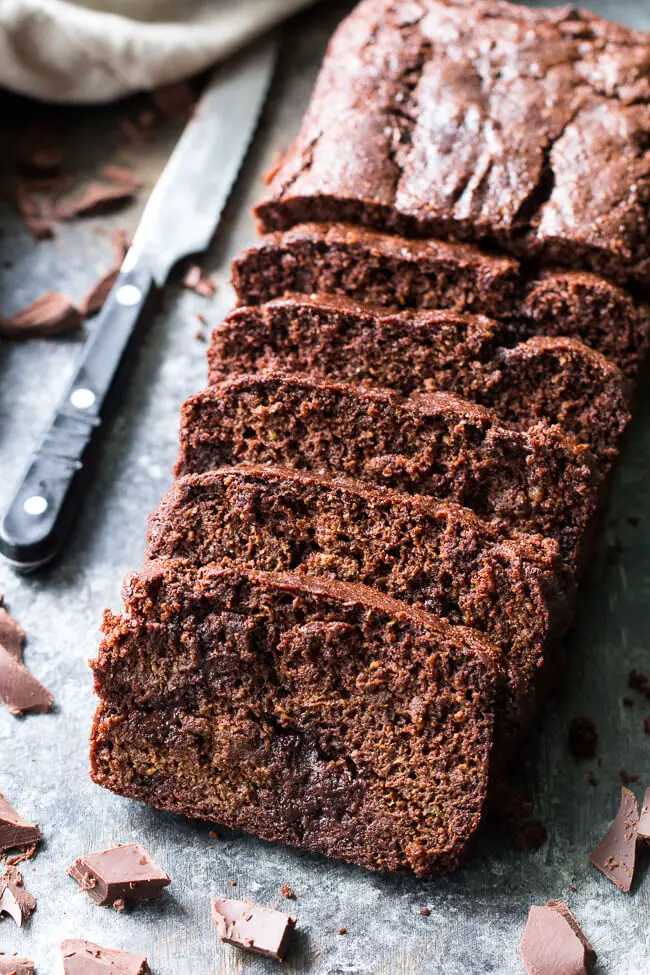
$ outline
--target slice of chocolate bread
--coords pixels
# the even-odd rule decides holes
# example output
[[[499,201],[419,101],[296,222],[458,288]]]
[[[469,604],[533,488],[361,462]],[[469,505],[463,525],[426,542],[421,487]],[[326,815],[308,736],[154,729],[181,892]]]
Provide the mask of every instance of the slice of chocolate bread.
[[[566,439],[559,428],[539,423],[524,433],[503,425],[494,412],[443,392],[407,400],[389,392],[314,380],[309,377],[268,372],[237,378],[209,388],[190,398],[182,407],[181,446],[175,474],[199,473],[216,467],[243,464],[268,464],[363,480],[383,487],[455,501],[506,527],[556,537],[568,562],[579,567],[599,500],[600,472],[587,449]]]
[[[265,233],[308,221],[344,220],[413,237],[439,237],[485,243],[538,263],[596,271],[621,282],[647,282],[650,269],[648,202],[650,195],[650,35],[572,8],[537,9],[495,0],[362,0],[333,36],[297,139],[283,157],[256,212]]]
[[[559,424],[579,442],[586,443],[605,468],[616,459],[621,436],[630,418],[626,382],[620,370],[603,356],[575,339],[536,337],[511,348],[502,348],[505,329],[486,317],[448,311],[388,312],[360,305],[348,299],[324,296],[292,296],[263,305],[237,308],[214,330],[208,355],[210,383],[218,383],[232,376],[276,369],[309,374],[320,379],[391,389],[407,395],[420,391],[449,391],[496,410],[500,417],[524,430],[541,420]]]
[[[449,624],[366,587],[297,575],[260,573],[241,566],[182,569],[177,562],[159,560],[125,583],[125,616],[104,615],[104,637],[94,668],[96,690],[101,700],[93,727],[91,749],[92,778],[101,786],[169,811],[205,819],[377,870],[412,870],[420,876],[456,868],[478,827],[485,804],[492,739],[493,701],[501,670],[501,654],[474,630]]]
[[[291,293],[340,295],[367,304],[398,309],[442,309],[488,315],[505,327],[504,345],[522,341],[534,335],[574,337],[607,356],[629,376],[634,376],[649,346],[650,316],[647,304],[636,302],[626,290],[597,275],[586,272],[552,269],[537,271],[511,257],[491,255],[473,246],[430,240],[413,240],[337,223],[299,225],[286,232],[266,235],[258,244],[240,253],[232,263],[233,283],[241,304],[256,305]]]
[[[182,559],[194,568],[231,559],[264,571],[295,571],[367,585],[458,624],[472,626],[503,650],[508,668],[508,692],[499,717],[514,738],[535,717],[537,700],[552,675],[553,654],[568,625],[572,599],[571,581],[563,570],[556,541],[520,533],[506,539],[491,525],[459,505],[285,469],[241,467],[225,468],[180,478],[150,517],[146,558]]]

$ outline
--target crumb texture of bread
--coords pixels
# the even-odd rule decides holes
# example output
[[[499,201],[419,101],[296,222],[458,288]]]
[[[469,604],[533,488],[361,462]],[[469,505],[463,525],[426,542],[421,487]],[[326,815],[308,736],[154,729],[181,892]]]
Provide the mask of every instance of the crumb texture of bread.
[[[289,574],[258,573],[241,566],[190,570],[160,559],[125,583],[125,616],[105,615],[104,638],[94,667],[96,689],[101,699],[92,734],[92,777],[102,786],[170,811],[195,816],[379,870],[411,870],[420,876],[451,870],[462,860],[483,816],[492,738],[494,693],[502,668],[500,652],[472,630],[450,625],[368,588]]]

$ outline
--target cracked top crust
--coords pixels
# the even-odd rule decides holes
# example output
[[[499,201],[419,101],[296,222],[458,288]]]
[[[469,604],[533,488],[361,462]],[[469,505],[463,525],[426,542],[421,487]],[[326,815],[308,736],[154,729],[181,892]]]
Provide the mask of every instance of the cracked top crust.
[[[650,36],[570,8],[534,9],[489,0],[363,0],[334,36],[299,135],[277,171],[257,212],[263,231],[283,230],[303,220],[345,220],[414,237],[441,236],[496,245],[525,258],[593,270],[621,281],[647,280],[650,274],[648,212],[650,197]]]

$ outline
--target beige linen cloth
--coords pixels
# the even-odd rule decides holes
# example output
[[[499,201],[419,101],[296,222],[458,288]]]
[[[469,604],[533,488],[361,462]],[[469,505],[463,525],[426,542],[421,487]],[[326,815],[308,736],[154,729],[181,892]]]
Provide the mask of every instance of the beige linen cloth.
[[[156,87],[196,73],[230,54],[289,15],[310,4],[314,0],[0,0],[0,85],[48,101],[91,102],[106,101],[134,91]]]

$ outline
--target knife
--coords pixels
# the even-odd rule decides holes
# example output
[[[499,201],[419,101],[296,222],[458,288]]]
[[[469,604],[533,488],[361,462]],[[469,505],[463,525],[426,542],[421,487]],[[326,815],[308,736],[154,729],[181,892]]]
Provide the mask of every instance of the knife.
[[[276,34],[250,47],[216,72],[203,93],[193,118],[189,121],[150,196],[119,275],[101,311],[92,334],[84,344],[76,370],[0,524],[0,553],[20,570],[33,570],[48,563],[60,550],[78,510],[98,453],[97,448],[124,381],[130,354],[155,310],[157,292],[162,288],[173,266],[182,258],[208,248],[255,131],[272,77],[277,57],[278,39]]]

